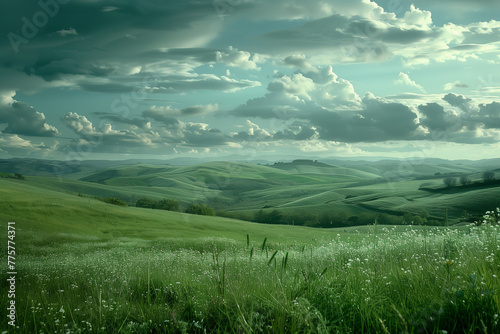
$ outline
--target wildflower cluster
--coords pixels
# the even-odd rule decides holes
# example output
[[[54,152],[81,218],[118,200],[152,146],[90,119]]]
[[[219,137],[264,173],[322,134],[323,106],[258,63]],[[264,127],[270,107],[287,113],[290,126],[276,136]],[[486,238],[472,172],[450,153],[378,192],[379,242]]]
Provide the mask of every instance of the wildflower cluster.
[[[487,212],[483,215],[482,220],[477,221],[472,224],[473,225],[477,226],[481,225],[485,225],[494,226],[499,225],[500,221],[500,208],[497,207],[495,210],[489,211],[485,211]]]

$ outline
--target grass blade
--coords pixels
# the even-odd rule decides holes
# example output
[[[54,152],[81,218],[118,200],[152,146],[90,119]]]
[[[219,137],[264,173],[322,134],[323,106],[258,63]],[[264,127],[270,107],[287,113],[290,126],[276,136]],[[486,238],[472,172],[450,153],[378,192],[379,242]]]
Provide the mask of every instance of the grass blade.
[[[270,265],[272,261],[275,257],[278,251],[277,249],[272,255],[269,261],[268,262],[268,266]]]

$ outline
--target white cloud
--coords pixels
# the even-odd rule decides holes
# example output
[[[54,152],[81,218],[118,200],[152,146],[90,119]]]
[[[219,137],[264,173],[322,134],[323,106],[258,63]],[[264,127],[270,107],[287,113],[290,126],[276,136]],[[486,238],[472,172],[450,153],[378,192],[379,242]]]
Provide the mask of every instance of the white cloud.
[[[85,116],[79,115],[76,113],[70,112],[64,116],[63,121],[69,128],[78,134],[88,135],[92,135],[96,134],[96,130],[93,126],[92,122],[89,121]]]
[[[23,138],[16,134],[10,134],[0,133],[0,152],[1,152],[10,156],[17,157],[21,155],[30,155],[45,156],[49,156],[57,151],[59,142],[55,140],[53,146],[48,146],[43,142],[36,143],[32,141]]]
[[[248,127],[248,134],[251,136],[259,137],[263,137],[267,138],[271,136],[270,133],[265,130],[260,128],[258,125],[253,123],[249,120],[248,121],[247,119],[246,124]]]
[[[350,82],[337,76],[333,71],[332,66],[327,66],[319,71],[303,73],[296,73],[290,76],[276,74],[274,79],[268,86],[268,93],[264,97],[252,99],[245,104],[240,106],[235,110],[235,114],[244,117],[253,117],[270,118],[289,119],[299,117],[303,114],[311,113],[317,110],[333,110],[337,108],[356,108],[361,106],[361,100]]]
[[[410,26],[416,26],[420,28],[424,27],[425,28],[429,27],[432,23],[431,12],[425,10],[421,10],[417,8],[412,4],[410,7],[410,11],[405,12],[403,19],[405,23],[409,25]]]
[[[216,61],[220,63],[224,63],[229,66],[242,68],[248,70],[252,69],[253,70],[258,70],[260,69],[257,64],[256,59],[260,60],[258,56],[255,59],[249,52],[243,51],[239,51],[231,46],[225,51],[216,51]]]
[[[31,136],[46,137],[51,137],[59,135],[58,129],[47,123],[45,115],[39,112],[31,106],[23,102],[14,100],[15,92],[13,91],[6,91],[4,92],[0,92],[0,124],[7,124],[7,127],[3,131],[4,133],[19,134]]]
[[[280,63],[281,64],[287,66],[296,67],[303,71],[308,72],[317,72],[317,69],[308,62],[305,55],[303,54],[298,54],[300,55],[295,55],[289,56],[283,59]]]
[[[416,81],[411,80],[408,74],[401,72],[399,74],[399,78],[393,82],[398,85],[403,85],[416,88],[422,92],[426,93],[425,92],[425,89],[420,85],[415,82]]]
[[[78,35],[77,31],[72,27],[68,28],[70,29],[62,29],[56,32],[59,36],[64,37],[71,35]]]

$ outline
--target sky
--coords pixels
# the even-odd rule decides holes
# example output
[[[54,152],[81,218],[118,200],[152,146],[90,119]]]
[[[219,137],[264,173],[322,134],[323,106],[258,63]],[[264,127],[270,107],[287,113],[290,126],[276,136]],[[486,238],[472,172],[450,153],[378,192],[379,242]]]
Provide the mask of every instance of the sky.
[[[252,160],[261,156],[330,157],[364,157],[478,159],[500,157],[500,22],[500,2],[496,0],[414,0],[307,0],[56,0],[22,1],[7,0],[0,3],[0,158],[23,157],[66,160],[197,157],[219,159],[236,155]]]

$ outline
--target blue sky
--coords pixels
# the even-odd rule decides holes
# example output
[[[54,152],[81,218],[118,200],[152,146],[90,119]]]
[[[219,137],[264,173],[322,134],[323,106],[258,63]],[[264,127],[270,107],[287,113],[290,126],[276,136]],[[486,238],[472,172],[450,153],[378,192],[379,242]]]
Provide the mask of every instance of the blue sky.
[[[499,1],[486,0],[476,1],[335,0],[301,1],[220,0],[202,1],[41,0],[37,2],[20,1],[0,3],[0,158],[29,157],[55,159],[102,159],[197,157],[223,158],[233,154],[254,158],[258,156],[335,157],[435,157],[451,159],[499,157],[500,125],[500,22],[496,21],[500,8]]]

